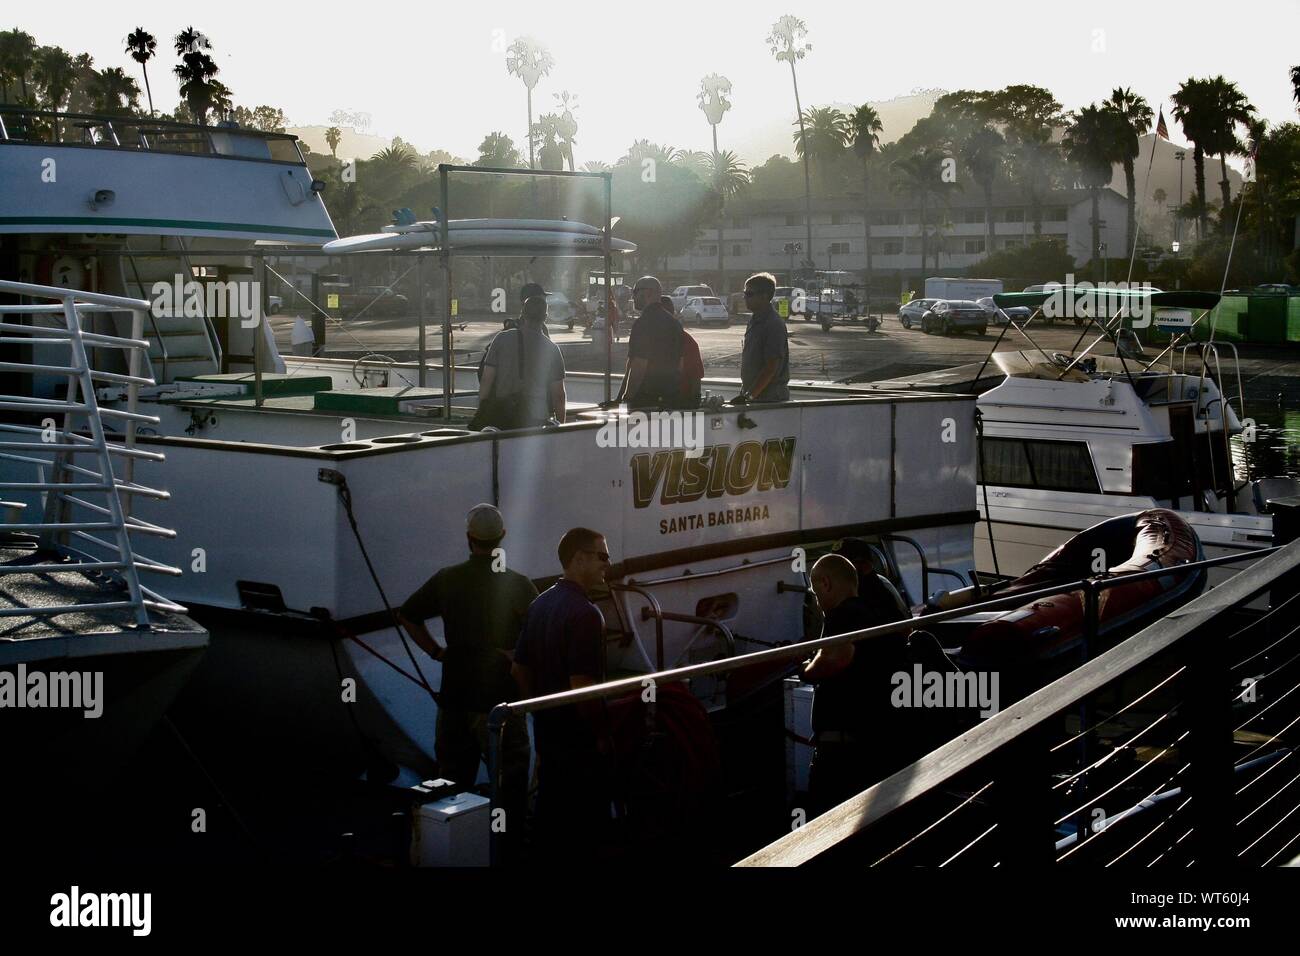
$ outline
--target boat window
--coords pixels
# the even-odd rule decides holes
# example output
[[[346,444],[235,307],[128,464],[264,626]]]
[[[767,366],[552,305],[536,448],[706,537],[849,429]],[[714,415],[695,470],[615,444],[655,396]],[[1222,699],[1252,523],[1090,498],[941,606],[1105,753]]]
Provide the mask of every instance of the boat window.
[[[1099,493],[1100,489],[1086,443],[1077,442],[1027,441],[1027,446],[1036,486],[1046,489],[1092,493]]]
[[[1100,488],[1086,443],[1074,442],[1004,438],[985,438],[982,443],[983,471],[985,484],[1013,487],[1032,487],[1046,490],[1100,493]]]
[[[1033,485],[1027,452],[1022,441],[1014,439],[987,438],[983,440],[981,452],[984,483],[992,485],[1027,487]]]

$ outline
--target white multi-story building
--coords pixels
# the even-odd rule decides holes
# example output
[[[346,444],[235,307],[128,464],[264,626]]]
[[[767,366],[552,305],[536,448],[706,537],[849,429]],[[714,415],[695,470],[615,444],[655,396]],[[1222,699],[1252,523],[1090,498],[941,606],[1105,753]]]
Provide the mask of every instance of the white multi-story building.
[[[986,247],[985,196],[973,187],[950,197],[946,203],[927,211],[929,239],[926,264],[921,263],[920,205],[898,196],[872,197],[872,271],[877,289],[885,277],[895,275],[901,283],[936,273],[934,265],[935,243],[939,244],[938,273],[960,272],[994,252],[1034,241],[1034,224],[1024,193],[1010,188],[994,190],[992,206],[992,251]],[[723,225],[725,292],[736,291],[747,275],[764,270],[788,277],[806,257],[806,251],[788,252],[790,244],[806,245],[803,198],[773,200],[735,200],[728,204]],[[862,273],[866,267],[862,198],[853,196],[812,200],[812,256],[817,268]],[[1041,239],[1061,242],[1080,267],[1092,259],[1091,204],[1087,189],[1053,190],[1044,197]],[[715,280],[717,275],[717,227],[703,229],[689,253],[668,258],[663,266],[668,284]],[[1102,257],[1127,258],[1125,243],[1126,202],[1122,195],[1107,187],[1100,195]],[[1046,276],[1041,281],[1064,277]]]

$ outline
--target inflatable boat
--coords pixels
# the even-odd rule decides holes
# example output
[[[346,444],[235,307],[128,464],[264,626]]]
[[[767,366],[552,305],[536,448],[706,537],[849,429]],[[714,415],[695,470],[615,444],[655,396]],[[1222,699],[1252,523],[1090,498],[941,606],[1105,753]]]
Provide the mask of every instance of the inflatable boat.
[[[999,598],[1090,578],[1114,578],[1167,568],[1171,573],[1109,586],[1099,592],[1097,611],[1096,644],[1085,649],[1091,655],[1202,593],[1206,579],[1204,568],[1177,573],[1178,566],[1205,559],[1200,540],[1189,524],[1173,510],[1154,509],[1114,518],[1085,529],[998,592]],[[975,668],[1044,662],[1084,649],[1086,597],[1082,589],[1032,601],[1013,610],[990,614],[966,634],[960,645],[959,658],[963,667]]]

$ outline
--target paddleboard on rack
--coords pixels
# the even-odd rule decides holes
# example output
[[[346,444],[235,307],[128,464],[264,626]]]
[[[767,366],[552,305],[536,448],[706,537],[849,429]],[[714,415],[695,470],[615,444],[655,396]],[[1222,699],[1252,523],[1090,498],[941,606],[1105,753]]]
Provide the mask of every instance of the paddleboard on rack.
[[[451,250],[487,255],[525,254],[530,255],[598,255],[602,252],[604,239],[601,234],[552,229],[524,229],[489,227],[456,230],[453,222]],[[393,251],[440,247],[440,230],[434,228],[353,236],[325,243],[321,250],[334,255],[370,251]],[[614,237],[610,241],[611,251],[619,253],[636,252],[636,243]]]

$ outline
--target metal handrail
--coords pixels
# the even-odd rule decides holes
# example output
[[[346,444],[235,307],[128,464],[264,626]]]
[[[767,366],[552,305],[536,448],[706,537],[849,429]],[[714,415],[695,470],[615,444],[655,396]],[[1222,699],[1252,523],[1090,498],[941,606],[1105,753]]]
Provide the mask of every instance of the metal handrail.
[[[1250,557],[1278,557],[1260,584],[1256,577],[1241,574],[1188,605],[1185,609],[1141,632],[1143,640],[1128,640],[997,713],[973,729],[859,793],[826,814],[742,860],[737,866],[799,865],[844,840],[871,827],[899,808],[941,787],[1022,737],[1037,732],[1047,721],[1077,705],[1181,641],[1193,637],[1227,607],[1239,607],[1300,566],[1300,543],[1254,551]],[[1178,567],[1223,565],[1232,559],[1216,559]],[[1010,811],[1017,815],[1024,809],[1018,807]]]
[[[637,594],[646,599],[654,610],[654,618],[656,625],[656,666],[662,670],[664,663],[664,643],[662,610],[656,598],[648,591],[634,584],[623,584],[614,582],[606,585],[611,592],[624,591]],[[646,609],[643,609],[643,620]]]
[[[672,612],[659,611],[657,617],[670,622],[694,624],[702,628],[708,628],[718,631],[726,644],[728,657],[735,655],[736,640],[732,631],[722,622],[709,618]],[[699,636],[698,632],[678,656],[674,664],[681,660]],[[643,619],[652,614],[649,608],[643,608],[642,613]]]
[[[0,330],[25,336],[14,340],[69,347],[68,364],[2,363],[0,367],[65,376],[69,382],[65,398],[58,400],[19,395],[0,396],[0,407],[29,412],[48,411],[64,415],[59,442],[3,442],[0,446],[54,455],[52,460],[5,453],[0,458],[35,465],[42,480],[47,466],[53,469],[52,481],[4,481],[3,487],[45,495],[45,511],[43,521],[7,525],[11,531],[38,531],[37,550],[51,550],[71,560],[65,570],[81,568],[116,571],[126,582],[130,600],[83,605],[53,605],[7,609],[4,615],[53,616],[75,610],[132,608],[139,627],[150,628],[149,609],[184,610],[140,585],[139,571],[179,574],[179,570],[135,554],[130,538],[131,532],[175,536],[170,530],[130,516],[129,495],[166,499],[168,494],[133,481],[134,459],[162,460],[160,454],[135,450],[135,423],[158,424],[158,417],[136,412],[139,387],[154,385],[153,380],[140,374],[140,358],[149,345],[142,337],[144,317],[152,306],[145,300],[4,280],[0,280],[0,291],[24,297],[58,300],[58,306],[35,304],[3,307],[5,314],[60,315],[64,327],[0,323]],[[131,338],[81,331],[81,312],[131,311]],[[100,371],[91,367],[87,345],[126,349],[127,374]],[[126,387],[126,410],[100,407],[95,388],[96,378]],[[102,560],[97,556],[70,546],[68,536],[89,542],[115,556],[116,560]],[[121,418],[125,423],[120,445],[113,442],[104,426],[105,417]],[[83,467],[71,461],[75,454],[95,454],[99,470]],[[0,566],[0,573],[29,573],[45,564]],[[97,520],[72,520],[72,507],[85,508],[100,516]],[[43,431],[31,426],[3,424],[0,431],[31,434]],[[70,493],[89,492],[106,495],[102,507]],[[77,434],[75,416],[85,414],[89,437]],[[121,478],[114,472],[113,455],[125,456]],[[108,540],[91,535],[90,531],[109,531]],[[75,480],[77,474],[89,479],[88,483]]]
[[[722,674],[761,664],[778,663],[809,657],[822,649],[927,628],[935,624],[985,612],[1015,608],[1052,596],[1081,590],[1100,599],[1100,593],[1110,588],[1153,578],[1166,577],[1237,562],[1259,559],[1283,551],[1282,546],[1257,549],[1245,556],[1237,555],[1186,563],[1148,571],[1098,576],[996,598],[945,611],[938,611],[899,621],[812,640],[729,657],[721,660],[663,670],[517,701],[498,703],[488,714],[489,754],[489,778],[494,804],[499,800],[501,753],[504,727],[508,718],[609,698],[663,684]],[[1089,647],[1096,634],[1084,634],[1084,645]],[[1088,626],[1097,627],[1096,615],[1089,615]],[[612,588],[633,590],[621,584]]]
[[[286,140],[297,141],[299,137],[288,133],[279,133],[244,127],[229,127],[189,124],[143,116],[77,113],[21,107],[8,105],[0,105],[0,117],[17,115],[58,120],[85,120],[111,127],[115,122],[124,126],[135,126],[152,130],[200,133],[207,135],[213,132],[233,132],[238,134],[270,140]],[[5,132],[5,126],[0,121],[0,140],[6,139],[17,142],[30,142],[27,140],[16,140]]]

